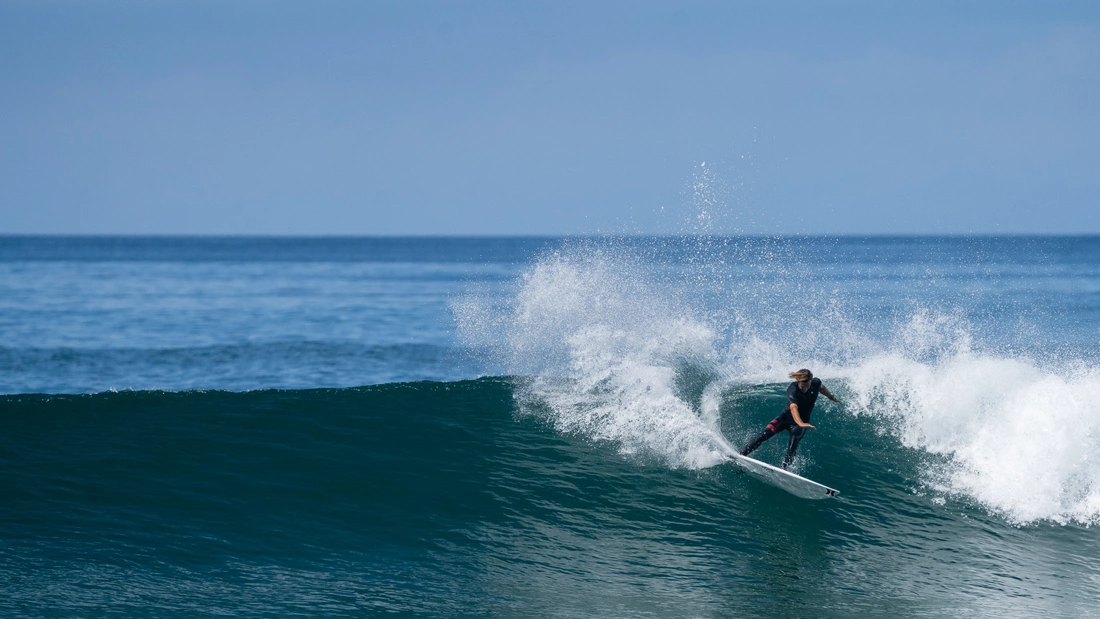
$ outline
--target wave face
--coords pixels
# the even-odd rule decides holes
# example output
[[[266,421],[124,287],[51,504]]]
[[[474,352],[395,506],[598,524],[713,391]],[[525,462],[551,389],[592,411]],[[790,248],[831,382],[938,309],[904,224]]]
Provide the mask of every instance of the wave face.
[[[0,608],[6,616],[96,615],[110,611],[155,616],[212,614],[361,616],[367,614],[550,616],[789,616],[790,612],[820,616],[885,615],[1081,616],[1094,609],[1100,543],[1093,529],[1076,525],[1012,527],[982,507],[928,489],[925,472],[935,454],[908,446],[909,434],[883,435],[861,417],[827,408],[819,413],[829,435],[806,440],[802,472],[843,488],[842,500],[804,502],[722,466],[711,466],[691,449],[654,449],[655,445],[701,444],[719,450],[722,435],[738,435],[742,416],[763,419],[783,402],[783,384],[745,385],[725,390],[717,435],[679,421],[642,429],[619,418],[559,430],[560,419],[534,417],[524,403],[534,385],[527,379],[485,379],[462,382],[396,384],[341,390],[230,392],[131,392],[57,396],[5,396],[2,465]],[[783,446],[773,440],[761,448],[761,459],[777,459]],[[596,436],[589,428],[623,425],[629,428]],[[636,433],[655,436],[638,450]]]

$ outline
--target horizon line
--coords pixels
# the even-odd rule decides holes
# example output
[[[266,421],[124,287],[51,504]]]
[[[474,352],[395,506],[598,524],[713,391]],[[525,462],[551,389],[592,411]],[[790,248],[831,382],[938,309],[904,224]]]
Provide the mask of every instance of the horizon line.
[[[282,240],[338,240],[375,239],[379,240],[444,239],[548,239],[673,238],[813,238],[817,239],[840,238],[1081,238],[1100,237],[1100,232],[998,232],[932,233],[921,232],[909,233],[779,233],[775,234],[759,233],[593,233],[571,234],[324,234],[208,233],[0,233],[0,240],[20,239],[217,239]]]

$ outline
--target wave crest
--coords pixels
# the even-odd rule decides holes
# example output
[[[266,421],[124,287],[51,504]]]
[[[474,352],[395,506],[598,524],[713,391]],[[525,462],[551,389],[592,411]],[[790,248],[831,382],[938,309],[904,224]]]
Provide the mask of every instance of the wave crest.
[[[760,422],[728,398],[739,385],[767,385],[778,393],[789,370],[811,366],[843,400],[848,423],[873,423],[881,433],[895,435],[903,446],[932,456],[922,460],[919,482],[933,490],[976,502],[1018,524],[1038,521],[1100,523],[1100,402],[1091,394],[1100,377],[1097,366],[1081,360],[1047,366],[1019,353],[979,351],[963,313],[918,308],[898,325],[862,323],[837,295],[812,294],[827,299],[815,313],[797,303],[812,291],[792,285],[793,300],[771,292],[783,289],[777,283],[761,294],[727,277],[693,280],[690,275],[669,277],[661,267],[621,252],[592,247],[547,254],[526,273],[503,302],[473,293],[455,305],[461,334],[473,345],[490,351],[508,374],[525,376],[515,394],[520,412],[543,416],[560,431],[615,443],[623,453],[655,455],[674,468],[705,468],[719,463],[734,449],[722,432],[722,415],[744,417],[731,424],[740,433]],[[708,314],[700,289],[726,290]],[[685,388],[685,375],[693,375],[705,385]]]

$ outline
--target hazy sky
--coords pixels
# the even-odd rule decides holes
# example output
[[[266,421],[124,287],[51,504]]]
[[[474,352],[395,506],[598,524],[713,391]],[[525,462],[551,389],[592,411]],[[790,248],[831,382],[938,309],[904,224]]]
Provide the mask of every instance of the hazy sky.
[[[696,231],[766,233],[1100,233],[1100,3],[1092,2],[440,2],[0,0],[0,233],[465,234],[671,233]]]

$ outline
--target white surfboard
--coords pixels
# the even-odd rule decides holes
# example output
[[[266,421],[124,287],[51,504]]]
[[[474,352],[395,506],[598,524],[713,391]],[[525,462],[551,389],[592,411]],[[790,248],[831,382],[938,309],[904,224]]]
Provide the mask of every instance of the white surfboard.
[[[832,498],[838,495],[839,491],[779,468],[736,453],[730,456],[731,461],[741,469],[764,482],[784,490],[800,498],[817,500]]]

